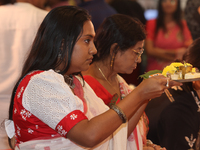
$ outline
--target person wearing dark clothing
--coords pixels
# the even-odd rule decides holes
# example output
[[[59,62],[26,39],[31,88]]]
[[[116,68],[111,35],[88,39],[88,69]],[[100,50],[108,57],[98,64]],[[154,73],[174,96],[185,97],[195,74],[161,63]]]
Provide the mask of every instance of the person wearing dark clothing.
[[[97,30],[99,26],[103,21],[105,18],[117,13],[116,11],[103,0],[93,0],[89,1],[83,0],[82,1],[78,6],[85,9],[89,11],[89,13],[92,17],[92,21],[94,25],[95,30]]]
[[[161,143],[159,141],[157,130],[157,124],[159,120],[161,112],[168,106],[171,104],[171,103],[166,94],[164,92],[161,96],[150,101],[145,110],[147,117],[148,115],[149,121],[149,131],[147,137],[147,139],[151,139],[152,142],[156,144],[157,144]],[[176,95],[176,92],[172,89],[168,89],[169,91],[172,95]]]
[[[192,82],[186,83],[182,86],[182,90],[178,90],[170,89],[171,96],[173,94],[172,103],[165,93],[160,97],[152,100],[148,105],[146,109],[146,113],[149,119],[149,127],[150,129],[147,138],[152,140],[154,144],[155,143],[165,147],[170,150],[187,150],[190,148],[194,148],[194,146],[198,137],[198,133],[200,125],[200,114],[198,110],[199,108],[199,103],[198,105],[199,99],[196,103],[196,97],[198,98],[196,91],[192,88]]]
[[[144,15],[144,11],[145,11],[143,7],[136,1],[128,0],[114,0],[110,2],[109,5],[113,7],[118,13],[128,15],[132,17],[137,18],[145,25],[146,24],[146,20]]]
[[[191,33],[193,40],[198,39],[196,38],[200,37],[200,0],[187,0],[187,1],[184,13],[185,17],[185,18],[187,22],[188,27],[191,32]]]
[[[149,119],[149,132],[147,138],[152,140],[152,142],[160,145],[165,148],[169,150],[199,150],[200,135],[199,131],[200,127],[200,79],[195,81],[189,82],[184,83],[182,87],[174,87],[173,89],[165,90],[161,97],[153,99],[149,102],[146,108],[145,112]],[[200,69],[200,63],[199,59],[200,55],[199,48],[200,50],[200,37],[193,42],[184,58],[185,61],[191,64],[198,69]]]

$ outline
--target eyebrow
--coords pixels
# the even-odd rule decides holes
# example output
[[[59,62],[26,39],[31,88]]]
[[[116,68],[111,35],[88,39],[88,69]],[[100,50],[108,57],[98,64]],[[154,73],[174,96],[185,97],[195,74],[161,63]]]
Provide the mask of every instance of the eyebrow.
[[[90,36],[88,37],[94,38],[94,36],[90,34],[82,35],[85,37],[86,36]]]
[[[134,50],[142,50],[143,48],[144,47],[139,47]]]

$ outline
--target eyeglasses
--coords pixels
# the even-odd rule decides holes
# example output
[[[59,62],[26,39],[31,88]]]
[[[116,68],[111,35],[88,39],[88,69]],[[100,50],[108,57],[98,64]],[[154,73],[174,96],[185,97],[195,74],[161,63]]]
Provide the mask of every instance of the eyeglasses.
[[[143,47],[139,52],[137,50],[133,49],[133,50],[136,54],[137,56],[137,60],[140,56],[141,58],[142,53],[143,55],[144,49]]]

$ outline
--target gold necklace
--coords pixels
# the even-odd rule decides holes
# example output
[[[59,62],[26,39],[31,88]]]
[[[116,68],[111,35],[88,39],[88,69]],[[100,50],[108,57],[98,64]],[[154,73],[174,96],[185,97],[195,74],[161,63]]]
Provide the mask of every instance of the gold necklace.
[[[117,92],[118,90],[115,89],[112,84],[108,81],[108,79],[105,77],[104,73],[102,71],[99,66],[96,64],[96,66],[100,72],[103,77],[106,81],[111,86],[116,93],[119,93]],[[117,95],[118,95],[118,94]],[[120,94],[121,95],[121,94]],[[120,97],[121,97],[121,96]],[[121,99],[121,98],[120,99]]]
[[[100,68],[100,67],[97,66],[99,71],[100,71],[101,74],[110,86],[113,87],[112,85],[105,76]]]

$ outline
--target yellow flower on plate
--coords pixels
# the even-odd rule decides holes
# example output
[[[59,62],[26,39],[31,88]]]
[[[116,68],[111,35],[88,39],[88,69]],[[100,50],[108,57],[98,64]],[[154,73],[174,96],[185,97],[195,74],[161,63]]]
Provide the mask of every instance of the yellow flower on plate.
[[[173,74],[177,71],[178,71],[180,66],[184,66],[184,64],[182,63],[178,62],[174,62],[172,63],[168,66],[166,66],[163,70],[162,75],[166,76],[167,77],[168,72],[169,74]],[[191,64],[187,63],[185,63],[186,66],[193,66]],[[192,70],[195,72],[197,71]]]
[[[167,78],[167,73],[174,74],[175,72],[176,70],[177,72],[177,68],[176,68],[172,65],[168,66],[166,66],[163,70],[162,75],[166,76]]]
[[[185,64],[188,66],[193,66],[191,64],[187,63]]]
[[[196,73],[196,68],[192,68],[192,73]]]
[[[171,66],[178,67],[181,66],[185,65],[179,62],[174,62],[169,65]]]

